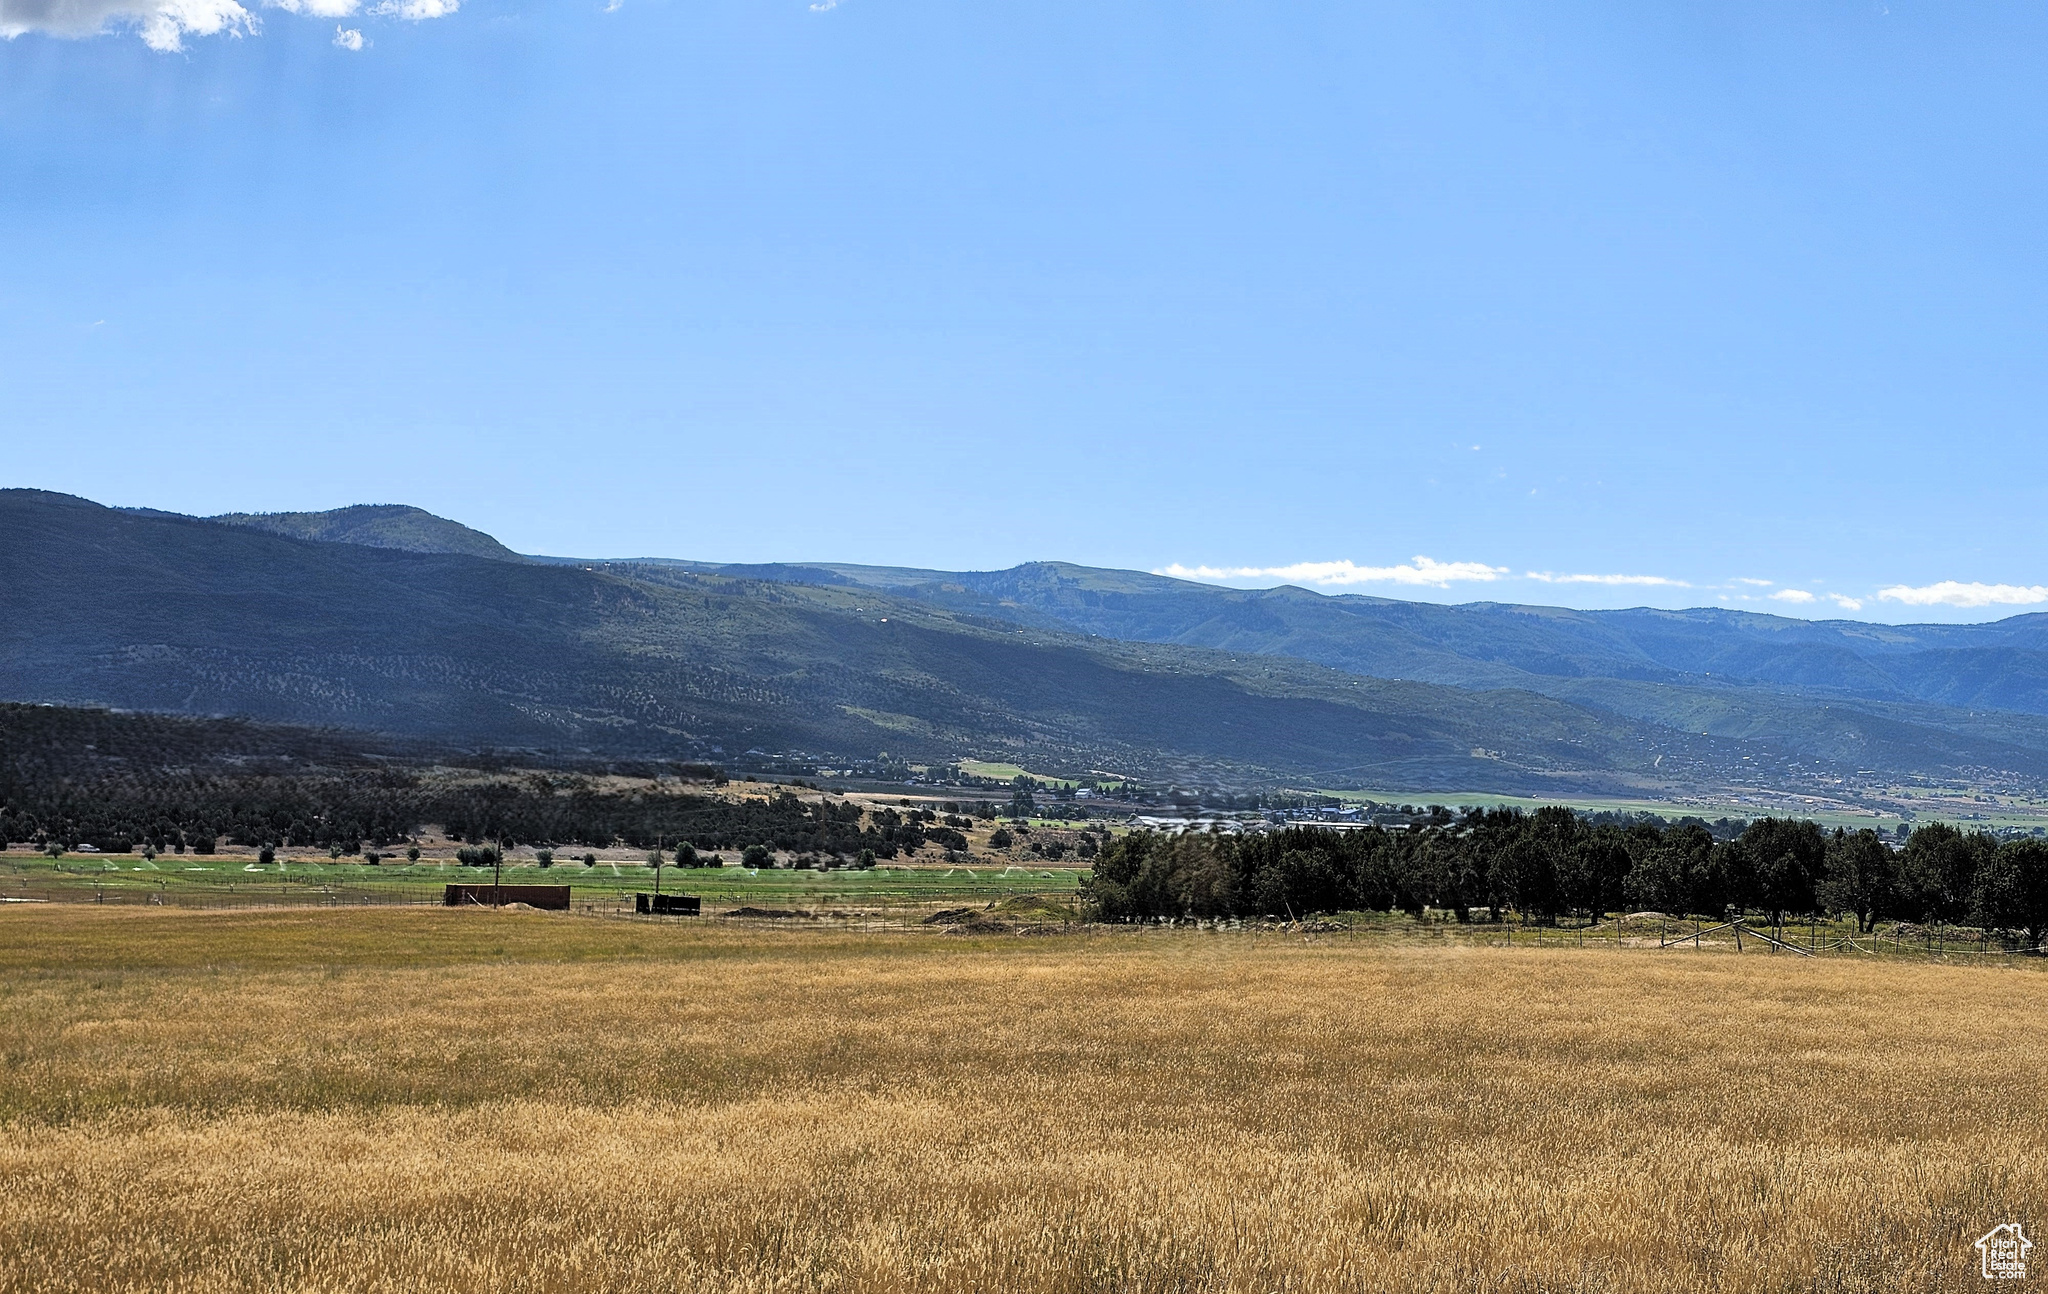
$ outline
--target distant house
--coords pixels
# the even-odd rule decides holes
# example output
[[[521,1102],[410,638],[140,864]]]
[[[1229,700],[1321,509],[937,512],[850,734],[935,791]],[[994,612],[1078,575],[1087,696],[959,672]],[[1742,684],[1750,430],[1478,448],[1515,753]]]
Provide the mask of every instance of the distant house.
[[[2027,1274],[2026,1255],[2035,1245],[2025,1237],[2020,1222],[2009,1222],[1995,1227],[1975,1241],[1975,1247],[1980,1253],[1981,1273],[1984,1279],[2023,1279]]]

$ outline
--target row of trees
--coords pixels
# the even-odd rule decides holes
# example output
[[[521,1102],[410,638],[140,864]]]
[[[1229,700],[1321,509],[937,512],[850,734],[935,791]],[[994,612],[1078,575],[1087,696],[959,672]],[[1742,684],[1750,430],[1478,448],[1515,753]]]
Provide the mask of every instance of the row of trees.
[[[88,844],[104,852],[211,852],[222,839],[234,845],[337,850],[344,854],[405,842],[431,823],[472,844],[669,847],[685,844],[710,851],[753,846],[850,860],[865,851],[887,860],[931,842],[964,849],[965,835],[927,809],[882,809],[864,818],[860,805],[827,799],[808,801],[786,791],[771,797],[735,799],[665,790],[619,790],[591,780],[534,775],[449,783],[394,769],[322,770],[299,773],[207,774],[113,768],[61,774],[0,764],[0,842],[72,849]]]
[[[1699,824],[1591,824],[1569,809],[1551,806],[1529,815],[1514,809],[1474,810],[1441,825],[1393,831],[1374,828],[1342,832],[1305,826],[1261,835],[1136,833],[1116,839],[1100,852],[1085,896],[1099,918],[1116,921],[1225,916],[1300,916],[1346,910],[1448,909],[1464,922],[1479,908],[1539,922],[1640,910],[1719,917],[1731,909],[1769,914],[1773,920],[1819,913],[1853,913],[1863,930],[1888,919],[1964,923],[2016,933],[2034,947],[2048,928],[2048,841],[1962,832],[1940,823],[1918,828],[1898,850],[1873,831],[1827,831],[1811,820],[1759,819],[1734,839],[1718,840]]]

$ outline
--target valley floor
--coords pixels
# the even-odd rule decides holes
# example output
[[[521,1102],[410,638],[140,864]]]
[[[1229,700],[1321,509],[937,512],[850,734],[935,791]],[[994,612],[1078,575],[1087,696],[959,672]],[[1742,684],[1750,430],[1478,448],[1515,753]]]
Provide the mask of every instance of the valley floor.
[[[1973,966],[1620,949],[1429,946],[1272,932],[924,939],[410,908],[233,912],[53,904],[0,909],[0,1291],[219,1290],[1955,1290],[1980,1288],[1972,1240],[2000,1222],[2048,1225],[2048,981],[2029,960]]]

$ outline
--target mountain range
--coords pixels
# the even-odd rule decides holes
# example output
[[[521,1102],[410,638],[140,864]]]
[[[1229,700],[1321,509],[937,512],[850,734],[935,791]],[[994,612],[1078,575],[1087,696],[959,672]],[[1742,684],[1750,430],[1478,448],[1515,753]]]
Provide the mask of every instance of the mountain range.
[[[1235,590],[1135,572],[1036,562],[997,572],[951,572],[823,562],[749,565],[522,556],[469,527],[402,505],[206,518],[114,508],[39,490],[0,490],[0,698],[347,726],[465,744],[741,761],[777,754],[815,761],[995,759],[1060,773],[1098,770],[1199,785],[1275,784],[1501,792],[1678,794],[1712,787],[1873,795],[1914,782],[2015,790],[2048,786],[2048,615],[1958,627],[1802,621],[1719,609],[1591,611],[1486,603],[1450,606],[1288,588]]]

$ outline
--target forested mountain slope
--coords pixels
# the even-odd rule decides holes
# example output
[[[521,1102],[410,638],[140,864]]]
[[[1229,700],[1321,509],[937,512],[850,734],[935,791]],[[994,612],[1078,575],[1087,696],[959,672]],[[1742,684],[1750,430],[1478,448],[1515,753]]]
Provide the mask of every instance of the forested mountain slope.
[[[216,523],[241,526],[290,537],[430,553],[458,553],[507,561],[525,560],[491,536],[418,508],[405,505],[357,505],[322,512],[232,513],[205,518]]]
[[[1529,692],[1485,695],[1428,685],[1365,680],[1274,657],[1242,662],[1200,649],[1111,643],[955,614],[854,587],[807,587],[666,569],[630,572],[304,541],[195,519],[125,513],[57,494],[0,491],[0,696],[324,724],[473,742],[720,758],[755,749],[939,759],[975,754],[1186,778],[1241,779],[1369,769],[1424,784],[1491,785],[1570,774],[1601,783],[1655,763],[1654,734]]]
[[[1708,611],[1593,613],[1496,606],[1442,607],[1280,590],[1249,592],[1049,563],[973,575],[819,564],[719,568],[691,562],[516,561],[296,538],[214,521],[117,510],[43,491],[0,491],[0,697],[347,726],[449,742],[730,761],[752,750],[846,757],[1015,758],[1034,767],[1105,768],[1180,780],[1521,791],[1795,783],[1851,775],[1881,780],[1921,776],[2048,783],[2048,723],[2023,709],[1959,708],[1939,700],[2013,685],[2003,656],[2035,652],[2037,617],[1966,629],[1818,625]]]
[[[1355,595],[1324,595],[1293,587],[1243,591],[1140,573],[1036,562],[998,572],[932,572],[814,563],[784,565],[778,578],[862,582],[938,606],[1103,636],[1297,657],[1355,673],[1481,687],[1527,687],[1556,694],[1585,695],[1552,680],[1621,680],[1683,685],[1761,684],[1810,695],[2048,714],[2048,614],[2022,615],[1991,624],[1886,626],[1852,621],[1809,621],[1722,609],[1585,611],[1490,602],[1448,606]]]

